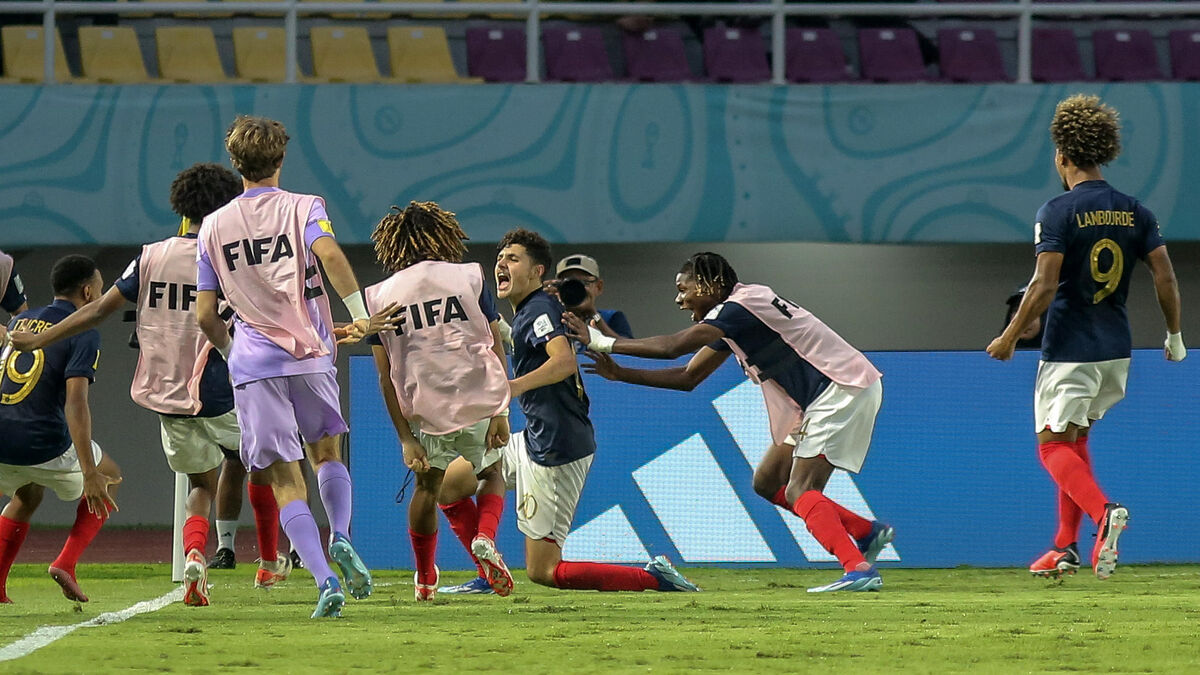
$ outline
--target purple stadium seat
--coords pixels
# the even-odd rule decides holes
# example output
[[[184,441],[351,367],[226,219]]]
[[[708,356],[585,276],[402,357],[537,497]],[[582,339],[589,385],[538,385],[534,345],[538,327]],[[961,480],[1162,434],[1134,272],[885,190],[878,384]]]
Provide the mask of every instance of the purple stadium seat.
[[[1172,75],[1176,80],[1200,80],[1200,30],[1177,30],[1170,32],[1169,39]]]
[[[467,58],[469,75],[473,77],[481,77],[488,81],[497,82],[523,82],[526,78],[526,47],[524,30],[517,28],[493,26],[468,28],[466,32]]]
[[[547,79],[551,81],[580,82],[610,81],[615,78],[604,43],[603,34],[600,28],[592,26],[575,26],[573,27],[544,27],[542,37],[545,53]]]
[[[765,45],[758,29],[730,28],[717,26],[705,29],[703,49],[705,65],[710,77],[717,81],[739,83],[760,82],[770,80],[770,69],[768,65]]]
[[[1157,54],[1153,39],[1148,30],[1097,30],[1093,32],[1093,39],[1097,78],[1101,80],[1116,81],[1139,81],[1160,80],[1164,78],[1158,63]]]
[[[988,29],[939,29],[938,34],[938,44],[940,56],[940,66],[943,77],[954,82],[996,82],[1009,80],[1003,65],[1003,61],[995,31]]]
[[[786,30],[786,76],[789,81],[798,83],[809,82],[829,83],[849,80],[845,57],[839,37],[834,30],[826,28],[791,28]]]
[[[1032,33],[1031,74],[1033,82],[1076,82],[1088,79],[1083,67],[1074,30],[1065,28],[1035,28]]]
[[[626,33],[623,38],[623,48],[628,76],[633,80],[649,82],[677,82],[693,79],[694,76],[688,64],[682,37],[678,31],[668,28],[655,28],[640,34]]]
[[[878,82],[917,82],[928,78],[914,29],[906,28],[866,28],[858,31],[861,72],[863,79]]]

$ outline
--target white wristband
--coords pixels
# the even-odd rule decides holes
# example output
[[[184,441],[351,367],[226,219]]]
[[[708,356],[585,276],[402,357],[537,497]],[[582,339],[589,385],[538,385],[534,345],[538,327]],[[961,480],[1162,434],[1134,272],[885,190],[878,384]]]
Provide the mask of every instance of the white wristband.
[[[594,351],[602,353],[611,353],[616,338],[606,336],[597,329],[588,325],[589,335],[589,340],[588,348]]]
[[[1172,361],[1181,361],[1186,358],[1187,352],[1186,348],[1183,342],[1181,333],[1168,333],[1164,344],[1166,352],[1167,358]]]
[[[362,296],[361,291],[355,291],[355,292],[341,299],[350,313],[352,320],[356,322],[360,320],[369,320],[370,316],[367,311]]]
[[[498,329],[503,345],[507,347],[510,352],[513,347],[512,328],[503,317],[498,319]]]

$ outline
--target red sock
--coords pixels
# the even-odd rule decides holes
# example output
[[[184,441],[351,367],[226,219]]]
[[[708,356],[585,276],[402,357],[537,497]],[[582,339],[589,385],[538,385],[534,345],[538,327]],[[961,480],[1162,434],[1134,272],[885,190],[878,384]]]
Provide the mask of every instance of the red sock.
[[[1058,530],[1055,536],[1054,544],[1055,548],[1065,548],[1078,540],[1078,533],[1083,511],[1061,488],[1058,493],[1058,509],[1059,519]],[[1090,467],[1090,459],[1087,447],[1087,436],[1078,438],[1073,445],[1074,452]]]
[[[202,516],[191,516],[185,522],[183,529],[183,541],[185,553],[189,553],[193,550],[197,550],[204,556],[206,552],[209,530],[209,523],[208,519]]]
[[[52,562],[50,566],[64,571],[74,576],[76,564],[83,552],[98,533],[106,518],[89,512],[86,500],[80,500],[75,521],[65,544],[57,558]]]
[[[417,574],[418,583],[427,584],[436,583],[435,561],[436,557],[437,533],[427,534],[421,534],[409,530],[413,548]]]
[[[1108,500],[1097,484],[1087,463],[1076,452],[1075,443],[1062,441],[1052,441],[1039,444],[1039,453],[1042,463],[1062,491],[1097,523],[1102,520]]]
[[[484,570],[471,552],[471,542],[479,532],[480,513],[472,499],[468,497],[451,504],[438,506],[446,516],[452,530],[471,557],[477,568],[480,577],[487,578]]]
[[[29,523],[17,521],[0,515],[0,600],[7,600],[6,585],[8,574],[29,529]]]
[[[255,520],[259,554],[262,561],[273,562],[277,556],[279,529],[279,515],[278,506],[272,488],[268,485],[260,485],[252,483],[248,483],[247,489]]]
[[[872,527],[872,521],[862,517],[846,508],[834,501],[830,500],[842,524],[850,536],[857,540],[863,539],[870,535]]]
[[[804,520],[807,528],[814,537],[826,550],[835,555],[847,573],[855,570],[861,565],[865,565],[866,561],[847,531],[840,518],[835,504],[819,491],[810,490],[803,493],[796,501],[793,507],[793,512]]]
[[[556,567],[553,575],[556,587],[562,589],[610,591],[632,591],[659,590],[658,580],[648,572],[640,568],[598,563],[560,561]]]
[[[770,501],[774,504],[783,508],[788,511],[791,511],[791,506],[786,497],[786,489],[787,485],[785,484],[779,488],[774,497]]]
[[[504,505],[504,499],[501,495],[485,494],[477,497],[478,503],[478,534],[488,537],[494,541]]]

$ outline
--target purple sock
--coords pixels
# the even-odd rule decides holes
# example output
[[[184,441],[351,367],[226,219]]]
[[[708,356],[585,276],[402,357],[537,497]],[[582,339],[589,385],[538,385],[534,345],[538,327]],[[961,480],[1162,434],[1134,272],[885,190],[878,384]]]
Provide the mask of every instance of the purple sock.
[[[302,499],[290,502],[280,510],[280,522],[285,533],[304,563],[305,568],[312,573],[318,588],[329,576],[336,576],[328,564],[318,528],[315,520],[306,502]]]
[[[350,477],[345,465],[340,462],[330,461],[321,465],[317,472],[320,495],[333,532],[339,532],[349,537],[349,530],[352,508],[351,504],[352,488]]]

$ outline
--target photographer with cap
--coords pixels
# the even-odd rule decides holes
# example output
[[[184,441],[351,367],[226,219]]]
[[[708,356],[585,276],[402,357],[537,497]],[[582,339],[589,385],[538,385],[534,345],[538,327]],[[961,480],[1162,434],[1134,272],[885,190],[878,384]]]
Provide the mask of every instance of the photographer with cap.
[[[594,258],[581,254],[572,254],[560,260],[556,267],[556,279],[546,282],[544,290],[557,297],[570,312],[578,316],[607,336],[615,337],[633,338],[632,329],[626,316],[620,310],[596,309],[597,298],[603,293],[604,282],[600,275],[598,263]]]

